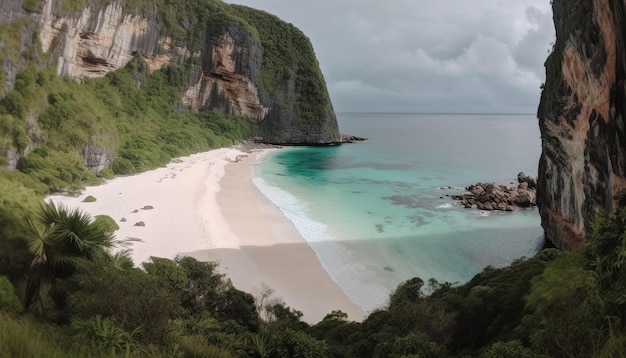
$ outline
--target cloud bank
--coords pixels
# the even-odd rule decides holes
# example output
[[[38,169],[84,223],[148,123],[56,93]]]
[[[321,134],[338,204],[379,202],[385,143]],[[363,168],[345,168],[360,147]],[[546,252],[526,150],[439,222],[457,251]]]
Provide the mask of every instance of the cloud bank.
[[[283,0],[233,0],[227,2],[240,4],[267,11],[300,28],[312,41],[336,111],[341,112],[474,113],[534,113],[538,105],[541,85],[545,79],[544,63],[555,37],[549,0],[375,0],[329,0],[305,1]]]

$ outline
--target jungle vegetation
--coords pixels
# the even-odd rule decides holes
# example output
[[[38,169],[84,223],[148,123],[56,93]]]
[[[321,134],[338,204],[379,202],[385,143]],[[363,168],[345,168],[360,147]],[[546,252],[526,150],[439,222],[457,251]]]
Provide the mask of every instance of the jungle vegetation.
[[[27,63],[18,74],[13,89],[0,98],[0,357],[417,357],[622,357],[626,349],[626,193],[617,196],[618,209],[596,215],[583,248],[573,253],[547,249],[530,258],[521,258],[505,268],[487,267],[467,283],[442,283],[426,278],[411,278],[391,292],[387,304],[372,312],[361,322],[350,321],[342,311],[333,311],[317,324],[303,323],[301,312],[271,295],[271,288],[256,297],[237,289],[218,269],[217,264],[188,257],[154,258],[140,265],[134,264],[113,234],[114,228],[107,218],[92,218],[82,212],[42,202],[49,192],[78,192],[87,184],[97,184],[104,178],[139,172],[164,165],[175,157],[236,143],[253,133],[252,125],[245,119],[214,112],[195,115],[177,106],[182,88],[187,86],[190,61],[149,73],[140,57],[103,78],[76,80],[58,77],[36,45],[20,53],[16,26],[0,25],[1,60],[10,57]],[[222,19],[263,22],[241,8],[239,18],[220,1],[125,0],[136,11],[160,11],[169,32],[193,45],[201,29],[182,20],[227,12]],[[80,151],[90,142],[114,153],[110,167],[95,174],[86,167]],[[85,6],[86,0],[66,0],[59,11],[74,12]],[[23,7],[30,12],[41,8],[42,0],[25,0]],[[14,163],[8,153],[13,149],[29,152]],[[271,45],[283,50],[282,37]],[[262,79],[262,86],[271,86],[270,77]],[[256,35],[268,37],[268,32],[261,29]]]
[[[78,211],[43,203],[21,219],[23,237],[2,236],[0,258],[0,357],[386,357],[621,357],[626,350],[625,320],[626,316],[626,267],[623,253],[626,246],[626,194],[621,194],[619,209],[600,213],[593,222],[586,246],[575,253],[546,249],[531,258],[523,258],[504,268],[488,267],[464,285],[412,278],[391,292],[387,304],[371,313],[361,322],[350,321],[342,311],[329,312],[323,320],[312,325],[301,321],[302,313],[273,296],[270,288],[255,297],[234,287],[227,277],[219,273],[217,264],[186,257],[171,259],[153,257],[137,267],[123,250],[110,250],[119,243],[113,236],[111,227]]]

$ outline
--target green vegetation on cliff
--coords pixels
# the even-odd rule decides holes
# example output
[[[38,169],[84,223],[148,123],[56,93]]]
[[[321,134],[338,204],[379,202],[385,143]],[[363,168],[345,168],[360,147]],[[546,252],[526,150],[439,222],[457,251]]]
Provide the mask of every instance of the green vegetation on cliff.
[[[246,120],[216,112],[191,113],[183,107],[180,94],[190,86],[190,75],[200,70],[197,57],[182,57],[160,70],[150,73],[140,53],[123,69],[111,72],[103,79],[82,78],[80,82],[56,76],[54,67],[48,67],[52,53],[42,54],[37,32],[33,31],[31,44],[20,39],[32,24],[28,17],[19,18],[8,24],[0,24],[1,60],[22,68],[13,81],[13,89],[0,98],[0,166],[18,169],[36,183],[32,186],[39,195],[50,191],[79,190],[84,183],[98,184],[98,177],[110,177],[115,174],[131,174],[164,165],[173,157],[232,144],[255,133],[277,142],[300,143],[311,139],[311,143],[328,143],[338,140],[339,136],[330,100],[310,42],[302,32],[272,15],[241,6],[228,5],[218,0],[185,1],[161,0],[128,0],[120,2],[126,11],[156,15],[162,33],[173,38],[175,44],[193,53],[201,50],[206,40],[236,28],[261,42],[263,49],[263,63],[257,76],[261,101],[271,107],[269,118],[256,126]],[[64,14],[71,14],[87,6],[97,7],[111,4],[110,0],[64,1],[53,9]],[[32,0],[22,4],[26,11],[40,11],[44,2]]]
[[[283,143],[299,143],[306,137],[312,143],[320,144],[338,141],[340,137],[335,116],[325,82],[309,39],[301,31],[291,24],[285,22],[273,15],[243,6],[231,5],[230,10],[257,30],[264,52],[259,87],[262,103],[273,103],[267,120],[259,123],[260,134],[272,142]]]
[[[332,110],[321,72],[309,39],[297,28],[293,25],[285,22],[273,15],[243,6],[231,5],[234,12],[257,30],[264,50],[264,54],[260,84],[261,94],[265,97],[265,101],[278,97],[276,83],[294,78],[295,90],[298,95],[297,101],[293,103],[280,103],[287,108],[292,108],[302,115],[298,120],[307,123],[314,123],[327,117],[328,112]]]
[[[0,163],[6,167],[8,158],[4,155],[12,146],[21,152],[29,145],[27,130],[39,143],[37,148],[16,163],[19,170],[47,186],[49,190],[78,189],[81,182],[97,183],[98,179],[86,166],[81,155],[88,145],[98,149],[110,160],[101,164],[117,174],[130,174],[164,165],[174,157],[223,146],[231,145],[250,134],[250,124],[244,119],[209,111],[199,116],[175,110],[174,103],[180,98],[181,69],[167,67],[150,75],[142,72],[142,60],[138,59],[122,70],[113,72],[102,79],[86,79],[80,84],[73,80],[55,76],[51,70],[40,70],[29,66],[17,76],[15,89],[0,101],[0,127],[3,131],[5,141],[0,143]],[[142,79],[139,89],[135,76]],[[35,122],[28,118],[39,118]]]
[[[116,3],[122,5],[123,11],[130,14],[144,16],[148,19],[150,30],[148,42],[168,38],[167,48],[183,49],[173,51],[175,57],[171,68],[184,69],[184,89],[194,84],[198,74],[212,69],[206,67],[211,61],[211,48],[223,33],[228,33],[235,38],[238,46],[261,45],[262,51],[246,49],[240,53],[250,57],[246,63],[238,63],[236,72],[249,78],[258,89],[262,107],[268,108],[269,112],[256,129],[261,136],[278,143],[325,144],[337,142],[340,138],[335,116],[325,83],[309,39],[297,28],[267,13],[242,6],[226,4],[219,0],[182,1],[164,0],[78,0],[54,2],[53,9],[57,16],[80,16],[80,10],[89,7],[97,14],[99,8]],[[25,29],[17,23],[0,32],[0,40],[4,31],[10,38],[8,50],[17,49],[12,63],[19,63],[20,43],[14,43],[19,37],[19,29]],[[31,0],[22,5],[28,11],[41,11],[43,1]],[[34,60],[40,65],[51,61],[42,59],[55,51],[55,46],[64,41],[57,36],[50,52]],[[155,49],[157,42],[141,45],[152,55],[170,50]],[[229,107],[229,104],[221,104],[218,108]]]

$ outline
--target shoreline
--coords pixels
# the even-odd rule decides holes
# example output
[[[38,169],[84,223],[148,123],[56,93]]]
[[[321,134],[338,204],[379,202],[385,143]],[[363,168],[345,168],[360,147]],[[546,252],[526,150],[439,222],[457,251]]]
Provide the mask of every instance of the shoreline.
[[[212,253],[221,259],[221,264],[228,276],[238,288],[254,294],[259,292],[264,286],[274,290],[274,297],[283,300],[285,304],[303,313],[303,320],[310,323],[318,322],[334,310],[341,310],[347,314],[351,320],[360,321],[366,316],[363,309],[351,301],[344,291],[330,276],[323,267],[315,252],[297,230],[294,225],[275,204],[270,201],[253,183],[254,174],[253,169],[258,160],[259,152],[253,152],[241,158],[239,162],[229,163],[225,166],[225,174],[220,183],[220,189],[217,193],[216,200],[224,221],[233,235],[239,240],[239,249],[214,249],[190,254],[202,260]],[[268,152],[260,152],[264,155]]]
[[[350,320],[361,321],[365,316],[363,309],[351,301],[343,290],[325,271],[315,253],[289,220],[253,183],[253,168],[264,149],[246,153],[236,147],[213,150],[175,159],[165,167],[130,176],[117,177],[98,186],[87,187],[78,197],[59,195],[48,196],[46,200],[82,210],[93,216],[108,215],[121,227],[115,233],[118,239],[130,241],[131,257],[137,267],[151,256],[173,258],[177,255],[189,255],[201,260],[218,262],[220,272],[225,273],[237,288],[253,295],[259,295],[262,289],[269,287],[275,292],[273,297],[283,300],[285,304],[303,313],[302,321],[316,323],[333,310],[341,310],[348,314]],[[91,194],[97,201],[88,203],[81,201]]]

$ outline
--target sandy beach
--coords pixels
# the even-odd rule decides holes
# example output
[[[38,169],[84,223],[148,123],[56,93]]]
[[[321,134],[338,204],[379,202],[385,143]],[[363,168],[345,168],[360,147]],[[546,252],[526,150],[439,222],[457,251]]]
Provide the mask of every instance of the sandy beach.
[[[132,242],[132,257],[137,266],[151,256],[173,258],[177,255],[190,255],[202,260],[217,261],[236,287],[254,295],[258,294],[264,285],[276,291],[274,295],[293,308],[303,312],[303,320],[313,324],[335,309],[348,313],[350,319],[360,321],[365,315],[362,309],[353,303],[322,267],[315,253],[279,209],[257,189],[252,180],[257,153],[246,153],[234,148],[224,148],[177,159],[165,167],[132,176],[115,178],[102,185],[89,187],[78,197],[55,195],[47,199],[71,207],[77,207],[93,215],[109,215],[120,225],[116,238]],[[97,201],[88,203],[82,201],[91,194]]]

